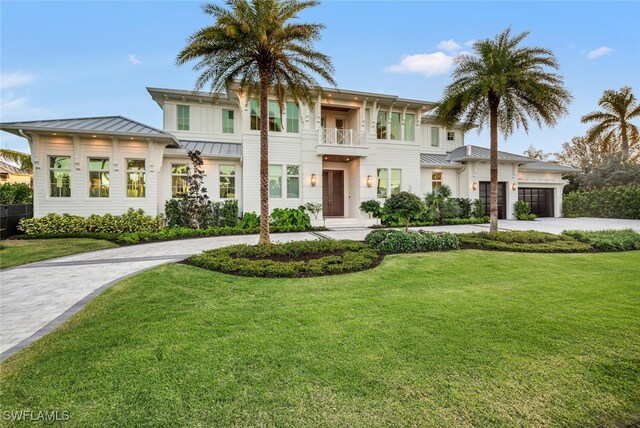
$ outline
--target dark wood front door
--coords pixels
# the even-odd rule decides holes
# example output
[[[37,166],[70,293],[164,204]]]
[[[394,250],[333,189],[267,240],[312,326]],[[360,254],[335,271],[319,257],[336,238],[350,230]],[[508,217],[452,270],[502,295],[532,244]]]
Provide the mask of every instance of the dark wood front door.
[[[506,182],[498,182],[498,219],[506,219]],[[479,191],[480,197],[485,209],[485,215],[490,216],[490,182],[480,182],[480,187]]]
[[[344,216],[344,172],[341,170],[323,170],[323,214],[325,217],[334,216]]]

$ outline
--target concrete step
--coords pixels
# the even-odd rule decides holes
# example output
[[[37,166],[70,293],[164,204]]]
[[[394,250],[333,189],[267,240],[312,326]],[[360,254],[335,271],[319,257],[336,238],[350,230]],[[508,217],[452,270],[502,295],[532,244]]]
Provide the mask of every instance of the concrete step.
[[[373,224],[374,220],[361,218],[326,218],[324,221],[324,225],[329,229],[349,229],[364,228],[368,227]]]

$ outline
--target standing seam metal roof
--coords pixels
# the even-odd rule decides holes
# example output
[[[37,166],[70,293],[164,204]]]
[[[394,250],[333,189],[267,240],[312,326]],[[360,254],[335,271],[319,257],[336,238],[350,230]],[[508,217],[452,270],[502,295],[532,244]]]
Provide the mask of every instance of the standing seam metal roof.
[[[0,128],[5,129],[40,129],[66,131],[78,131],[85,132],[131,134],[150,136],[160,136],[174,138],[171,134],[128,118],[121,116],[106,116],[102,117],[94,117],[31,121],[7,123],[1,123]]]
[[[197,150],[204,156],[208,156],[231,157],[238,158],[242,156],[242,144],[234,143],[215,142],[207,141],[201,141],[179,140],[179,144],[181,148],[187,151],[192,151]]]

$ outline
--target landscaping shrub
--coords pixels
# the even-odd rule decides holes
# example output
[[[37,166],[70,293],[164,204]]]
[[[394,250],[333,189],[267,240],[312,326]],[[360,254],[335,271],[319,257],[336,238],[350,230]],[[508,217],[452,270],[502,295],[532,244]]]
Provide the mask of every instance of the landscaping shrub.
[[[375,200],[369,200],[361,203],[359,208],[363,212],[367,213],[370,218],[380,218],[382,214],[382,206],[379,201]]]
[[[619,251],[640,250],[640,234],[631,229],[625,229],[623,230],[612,230],[590,231],[569,230],[561,232],[562,234],[576,239],[581,242],[588,244],[602,251],[612,252]]]
[[[572,192],[563,196],[563,213],[565,217],[592,217],[611,218],[640,219],[640,185],[630,185],[628,186],[620,186],[584,191]]]
[[[302,231],[311,228],[310,217],[305,211],[305,207],[301,205],[298,209],[288,208],[283,209],[279,208],[274,209],[271,215],[270,225],[279,228],[291,229],[291,231]]]
[[[447,233],[438,233],[422,231],[412,232],[394,230],[377,230],[369,233],[365,239],[366,243],[383,252],[388,253],[408,253],[434,251],[442,251],[458,248],[458,240],[455,234]]]
[[[523,200],[519,200],[514,203],[514,212],[518,220],[527,220],[531,221],[536,219],[537,217],[535,214],[531,213],[531,208],[528,202]]]
[[[472,204],[471,217],[474,218],[482,218],[486,216],[484,205],[481,199],[475,199]]]
[[[220,205],[220,213],[219,220],[217,225],[225,227],[235,227],[238,223],[239,214],[238,201],[235,199],[231,199],[221,202],[215,203]]]
[[[301,241],[282,244],[263,245],[259,246],[239,245],[206,251],[201,254],[188,259],[188,263],[203,268],[215,271],[245,276],[260,277],[305,277],[354,272],[370,268],[378,264],[381,259],[380,253],[366,244],[352,241],[325,241]]]
[[[4,204],[8,205],[15,204],[27,204],[32,202],[32,198],[33,192],[30,186],[24,183],[5,183],[0,186],[0,204]]]
[[[487,223],[491,220],[487,215],[482,217],[460,218],[442,219],[442,223],[446,225],[451,225],[472,224],[478,224]]]
[[[418,219],[425,209],[424,202],[417,195],[404,191],[390,196],[384,203],[384,212],[392,219],[403,224],[406,231],[411,221],[412,220]]]
[[[260,217],[254,212],[245,212],[241,220],[240,219],[239,227],[242,229],[250,229],[259,228],[260,224]]]
[[[86,218],[67,214],[60,215],[51,213],[45,216],[37,218],[21,219],[18,225],[18,230],[28,235],[74,235],[74,237],[88,237],[87,234],[103,233],[110,234],[123,234],[137,232],[158,232],[164,228],[164,220],[162,216],[153,217],[144,214],[143,210],[135,210],[131,208],[125,214],[115,215],[107,214],[102,216],[92,215]]]
[[[488,250],[523,252],[560,253],[586,252],[594,250],[590,245],[580,242],[572,237],[534,231],[510,231],[492,233],[486,232],[459,234],[457,235],[460,241],[461,247]]]
[[[473,202],[474,200],[467,198],[451,198],[451,200],[455,202],[459,207],[460,211],[459,218],[468,218],[472,217]]]

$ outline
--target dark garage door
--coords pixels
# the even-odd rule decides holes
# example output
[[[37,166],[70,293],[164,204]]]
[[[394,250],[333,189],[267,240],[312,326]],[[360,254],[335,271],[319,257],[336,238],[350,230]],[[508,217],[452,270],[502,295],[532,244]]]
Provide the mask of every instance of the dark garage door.
[[[528,202],[531,207],[531,211],[539,217],[554,217],[554,193],[553,189],[545,188],[518,188],[518,199]]]
[[[506,219],[506,182],[498,182],[498,219]],[[480,182],[480,189],[479,187],[480,198],[484,206],[485,211],[485,215],[490,215],[490,182]]]

